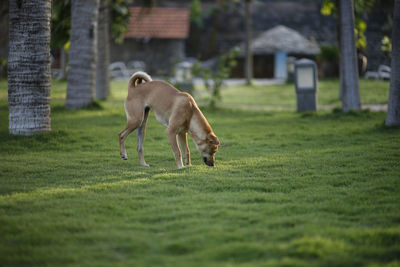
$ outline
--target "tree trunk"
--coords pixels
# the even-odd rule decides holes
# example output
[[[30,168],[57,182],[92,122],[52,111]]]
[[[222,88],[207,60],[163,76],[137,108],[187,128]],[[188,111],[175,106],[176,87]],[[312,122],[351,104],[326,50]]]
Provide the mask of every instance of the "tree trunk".
[[[344,77],[343,72],[342,59],[340,55],[339,58],[339,77],[340,81],[339,98],[342,102],[343,100],[343,94],[344,96],[343,88],[344,90],[343,81]],[[337,30],[337,40],[340,48],[341,42],[341,26],[339,21],[338,21],[336,26]],[[340,19],[340,6],[339,7],[339,16],[338,16]],[[339,4],[340,5],[340,2]]]
[[[341,76],[342,108],[345,113],[351,110],[360,110],[361,106],[359,90],[359,85],[357,63],[357,58],[355,37],[354,28],[354,8],[352,0],[340,0],[340,13],[341,41],[340,39],[341,56],[340,60],[341,68],[340,74]]]
[[[71,109],[77,109],[85,107],[92,103],[95,95],[96,63],[97,28],[97,21],[99,0],[72,0],[71,7],[71,30],[69,56],[69,63],[67,93],[66,104],[66,108]]]
[[[245,73],[246,81],[247,85],[252,83],[253,73],[253,64],[252,43],[251,45],[252,37],[252,29],[251,8],[251,0],[246,0],[245,5],[245,21],[246,27],[245,54],[246,52],[245,59]]]
[[[388,111],[385,126],[393,126],[400,125],[400,0],[395,0],[394,14],[392,30],[392,52],[391,73],[390,86],[388,106]]]
[[[109,15],[108,0],[100,0],[99,14],[98,19],[98,28],[97,51],[98,55],[97,60],[96,83],[96,99],[106,99],[109,95],[109,88],[110,84],[109,80],[109,66],[110,62],[109,39]]]
[[[36,0],[26,1],[10,0],[9,5],[9,45],[8,68],[8,93],[9,115],[9,132],[13,134],[32,135],[38,132],[45,132],[51,130],[50,121],[50,90],[51,86],[50,55],[50,29],[51,7],[51,0]]]

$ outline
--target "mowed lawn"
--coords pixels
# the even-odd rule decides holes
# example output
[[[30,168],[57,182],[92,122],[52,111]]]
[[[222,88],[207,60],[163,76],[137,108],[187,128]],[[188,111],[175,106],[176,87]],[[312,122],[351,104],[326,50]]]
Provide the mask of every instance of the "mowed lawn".
[[[296,97],[293,82],[281,85],[275,85],[266,87],[261,85],[257,86],[252,86],[250,91],[248,86],[234,86],[223,89],[222,94],[223,98],[221,104],[223,107],[259,110],[285,110],[296,111]],[[369,105],[384,104],[388,102],[389,82],[385,81],[368,80],[360,79],[360,94],[362,105]],[[317,101],[320,108],[325,109],[340,108],[341,104],[339,97],[339,89],[338,80],[325,80],[318,83]]]
[[[222,108],[215,111],[202,109],[222,143],[216,157],[216,168],[204,165],[191,140],[192,166],[178,171],[163,127],[150,115],[145,143],[145,157],[151,168],[140,167],[136,151],[136,137],[134,133],[127,139],[128,161],[120,160],[117,133],[126,126],[123,104],[127,91],[125,82],[113,82],[112,97],[98,107],[76,111],[64,110],[65,82],[53,82],[52,97],[52,132],[31,137],[9,136],[8,131],[7,84],[3,81],[0,85],[0,266],[284,266],[400,266],[400,128],[384,128],[385,113],[363,111],[344,114],[338,111],[327,110],[314,113],[296,113],[294,88],[290,85],[224,88],[224,105],[254,104],[261,108],[245,109]],[[361,93],[364,104],[386,103],[389,82],[361,81]],[[321,82],[319,96],[323,104],[337,104],[338,81]],[[275,105],[289,107],[287,111],[265,110]]]

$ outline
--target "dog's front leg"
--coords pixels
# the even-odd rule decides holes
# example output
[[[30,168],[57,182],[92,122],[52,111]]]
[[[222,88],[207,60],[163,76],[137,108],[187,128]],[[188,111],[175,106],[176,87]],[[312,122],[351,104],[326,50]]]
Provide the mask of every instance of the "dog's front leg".
[[[181,154],[177,141],[177,133],[173,129],[167,128],[166,133],[171,144],[171,145],[174,155],[176,162],[178,168],[182,168],[184,167],[183,164]]]
[[[143,125],[142,123],[142,126],[137,129],[138,142],[137,147],[137,151],[139,156],[140,162],[140,163],[142,166],[149,167],[149,164],[147,164],[144,158],[143,151],[143,145],[145,134],[145,124]]]
[[[183,154],[184,154],[185,164],[187,165],[191,165],[190,152],[187,141],[187,133],[185,132],[181,132],[178,134],[178,138]]]

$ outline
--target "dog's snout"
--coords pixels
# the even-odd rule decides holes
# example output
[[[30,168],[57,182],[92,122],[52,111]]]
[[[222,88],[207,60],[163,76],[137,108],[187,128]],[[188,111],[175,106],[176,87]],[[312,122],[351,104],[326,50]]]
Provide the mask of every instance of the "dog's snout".
[[[210,160],[207,159],[207,157],[203,157],[203,159],[204,163],[208,166],[214,167],[214,161]]]

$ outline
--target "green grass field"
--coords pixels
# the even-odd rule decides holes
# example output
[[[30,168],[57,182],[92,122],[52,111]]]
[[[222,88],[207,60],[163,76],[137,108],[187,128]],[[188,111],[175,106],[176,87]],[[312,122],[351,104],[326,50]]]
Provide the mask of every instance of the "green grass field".
[[[230,108],[239,108],[261,110],[287,110],[296,111],[296,97],[294,89],[294,84],[288,83],[289,84],[268,86],[267,91],[264,86],[253,86],[250,88],[246,86],[233,86],[222,90],[222,106]],[[384,104],[388,102],[389,82],[360,79],[360,95],[362,104],[366,105],[371,104]],[[322,108],[327,107],[341,107],[341,103],[338,98],[339,94],[338,84],[338,80],[327,80],[323,81],[320,81],[318,85],[319,89],[317,94],[318,106]]]
[[[136,137],[134,133],[127,139],[128,161],[120,160],[117,133],[125,126],[123,100],[126,95],[126,83],[113,81],[112,96],[98,108],[70,111],[64,110],[65,82],[53,82],[52,97],[52,132],[31,137],[9,136],[8,131],[7,84],[3,81],[0,88],[0,266],[303,266],[400,266],[400,128],[383,128],[386,113],[362,111],[345,114],[335,110],[296,114],[294,89],[289,85],[266,87],[234,87],[224,89],[224,105],[255,104],[261,108],[251,110],[222,108],[215,111],[202,109],[222,143],[216,158],[216,168],[205,166],[190,139],[192,166],[178,171],[163,127],[150,115],[145,143],[145,157],[151,168],[140,167],[136,151]],[[361,81],[361,95],[364,103],[386,103],[388,82]],[[338,81],[320,82],[320,104],[341,104],[336,100]],[[284,106],[290,110],[269,110],[274,105],[279,109]]]

